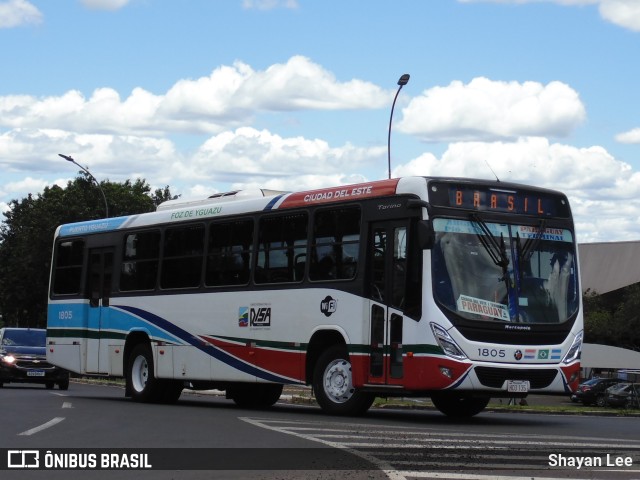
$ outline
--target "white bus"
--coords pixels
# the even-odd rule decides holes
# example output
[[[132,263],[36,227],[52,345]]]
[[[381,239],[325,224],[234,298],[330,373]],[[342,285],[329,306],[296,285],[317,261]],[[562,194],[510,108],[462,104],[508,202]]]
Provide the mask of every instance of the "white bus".
[[[376,396],[427,396],[445,415],[463,417],[479,414],[492,397],[523,397],[529,394],[568,394],[577,388],[583,332],[583,320],[573,220],[567,198],[560,192],[503,182],[454,178],[409,177],[300,192],[232,192],[196,202],[167,201],[156,212],[63,225],[55,233],[48,310],[48,361],[79,374],[126,377],[126,395],[143,402],[176,402],[184,388],[219,389],[241,406],[265,407],[275,404],[286,384],[311,385],[319,406],[329,413],[355,415],[367,411]]]

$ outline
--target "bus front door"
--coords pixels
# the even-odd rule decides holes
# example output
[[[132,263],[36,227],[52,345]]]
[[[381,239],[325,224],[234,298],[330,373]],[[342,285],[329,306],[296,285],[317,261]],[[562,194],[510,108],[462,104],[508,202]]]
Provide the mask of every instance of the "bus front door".
[[[408,222],[403,221],[375,222],[370,231],[369,245],[370,245],[368,268],[370,296],[370,327],[369,376],[368,380],[370,384],[401,385],[403,380],[403,358],[402,343],[404,316],[402,310],[405,296],[406,282],[406,254]]]
[[[103,338],[103,330],[108,324],[109,308],[109,300],[111,292],[111,281],[112,277],[114,248],[95,248],[89,250],[89,266],[87,280],[88,284],[87,293],[89,297],[88,330],[86,357],[86,373],[109,373],[108,344],[107,340]]]

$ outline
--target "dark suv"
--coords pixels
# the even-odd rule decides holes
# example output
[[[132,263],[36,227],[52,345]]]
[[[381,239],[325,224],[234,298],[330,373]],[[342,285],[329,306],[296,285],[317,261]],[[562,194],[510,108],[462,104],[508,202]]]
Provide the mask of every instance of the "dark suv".
[[[600,378],[594,378],[580,384],[578,388],[571,397],[571,400],[575,402],[581,402],[585,405],[590,405],[595,404],[599,406],[603,406],[606,405],[606,389],[620,382],[618,379]]]
[[[46,329],[16,328],[1,328],[0,333],[0,388],[5,383],[40,383],[51,389],[57,384],[61,390],[67,390],[69,386],[69,372],[46,362]]]

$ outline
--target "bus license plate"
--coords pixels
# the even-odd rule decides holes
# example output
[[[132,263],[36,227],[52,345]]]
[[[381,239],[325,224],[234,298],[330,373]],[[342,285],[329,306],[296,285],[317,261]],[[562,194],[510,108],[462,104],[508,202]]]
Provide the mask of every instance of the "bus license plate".
[[[530,388],[530,381],[514,380],[507,380],[507,391],[511,393],[528,393]]]
[[[40,370],[32,370],[27,372],[27,376],[32,377],[43,377],[45,376],[45,372]]]

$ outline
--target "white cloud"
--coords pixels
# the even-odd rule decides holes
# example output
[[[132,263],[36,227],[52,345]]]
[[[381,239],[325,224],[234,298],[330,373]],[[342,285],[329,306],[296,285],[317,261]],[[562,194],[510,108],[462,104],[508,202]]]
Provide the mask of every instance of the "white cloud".
[[[211,136],[192,155],[177,151],[172,141],[148,137],[76,134],[55,130],[34,131],[19,130],[0,136],[0,169],[6,173],[0,184],[1,210],[5,211],[9,200],[41,192],[45,185],[64,184],[61,180],[44,181],[47,171],[57,176],[66,171],[71,179],[79,169],[58,157],[58,153],[70,154],[82,165],[88,167],[97,178],[119,181],[144,177],[154,189],[170,184],[172,192],[185,198],[204,197],[218,191],[249,188],[267,188],[292,191],[368,181],[366,171],[383,171],[386,166],[386,148],[382,146],[368,148],[351,145],[333,146],[324,140],[299,137],[284,137],[265,130],[245,127]],[[640,237],[640,172],[634,171],[629,164],[617,160],[601,146],[578,148],[537,137],[524,137],[512,142],[453,142],[440,157],[426,153],[394,169],[393,176],[422,175],[460,176],[493,178],[492,169],[502,180],[560,189],[569,196],[575,216],[579,241],[633,240]],[[17,180],[8,181],[10,174]]]
[[[397,125],[398,130],[415,135],[426,141],[451,141],[513,139],[522,136],[541,136],[562,137],[567,135],[586,118],[585,109],[576,91],[563,83],[555,81],[545,85],[531,81],[522,83],[497,81],[479,77],[466,84],[456,80],[446,87],[435,87],[427,90],[420,96],[413,98],[403,112],[403,118]]]
[[[640,128],[636,128],[629,131],[616,135],[616,140],[622,143],[635,144],[640,144]]]
[[[286,183],[288,179],[295,178],[292,183],[296,184],[299,178],[306,175],[340,177],[345,177],[345,169],[356,171],[363,169],[371,162],[376,162],[382,166],[386,151],[385,147],[362,148],[347,144],[341,147],[332,147],[324,140],[299,137],[284,138],[265,130],[260,131],[249,127],[244,127],[236,130],[224,132],[207,140],[199,149],[193,157],[188,159],[188,167],[180,168],[183,178],[199,178],[206,177],[231,183],[247,183],[245,179],[250,178],[272,185],[277,178]]]
[[[463,142],[451,144],[440,158],[428,153],[394,169],[393,176],[420,175],[451,176],[461,176],[494,179],[492,169],[502,181],[506,181],[541,186],[562,191],[569,197],[576,220],[579,241],[593,241],[630,240],[640,238],[640,199],[637,194],[640,189],[640,172],[634,172],[629,164],[617,160],[602,147],[581,148],[550,142],[545,138],[519,138],[517,142]]]
[[[607,20],[615,24],[634,31],[640,32],[640,2],[637,0],[601,0],[599,7],[600,14]]]
[[[255,71],[249,66],[241,62],[217,68],[208,77],[181,80],[174,84],[165,95],[155,95],[138,87],[123,101],[118,92],[110,88],[98,88],[87,98],[79,91],[72,90],[61,96],[38,98],[26,95],[0,96],[0,125],[12,128],[55,128],[78,132],[153,135],[178,132],[201,133],[215,133],[225,129],[251,123],[254,114],[266,111],[353,109],[368,109],[386,106],[392,93],[367,82],[356,80],[340,82],[328,71],[304,57],[294,56],[284,64],[276,64],[263,71]]]
[[[101,178],[106,177],[116,180],[129,178],[134,168],[138,171],[144,170],[153,172],[156,168],[160,168],[180,157],[172,142],[166,139],[125,135],[119,136],[99,134],[78,134],[60,130],[16,129],[0,135],[0,169],[6,173],[25,172],[57,172],[78,170],[76,166],[63,164],[64,160],[58,157],[59,153],[72,156],[78,163],[90,169],[93,174]]]
[[[278,8],[297,9],[299,5],[297,0],[243,0],[242,5],[244,9],[270,10]]]
[[[88,8],[98,10],[105,10],[114,11],[122,8],[128,4],[131,0],[79,0],[83,5]]]
[[[10,0],[8,1],[0,2],[0,29],[5,28],[12,28],[28,24],[38,24],[42,22],[43,16],[41,12],[33,4],[26,0]]]
[[[614,24],[627,29],[640,32],[640,2],[637,0],[457,0],[462,3],[474,3],[485,2],[507,4],[548,3],[555,3],[561,5],[572,6],[598,5],[598,9],[602,18]]]

